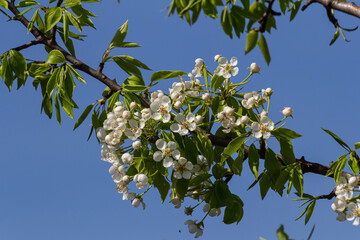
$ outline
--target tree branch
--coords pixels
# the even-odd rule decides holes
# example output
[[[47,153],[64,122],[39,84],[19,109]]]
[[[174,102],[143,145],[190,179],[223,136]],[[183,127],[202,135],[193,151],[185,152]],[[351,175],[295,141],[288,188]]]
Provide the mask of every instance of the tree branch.
[[[335,10],[360,18],[360,8],[353,2],[345,2],[338,0],[307,0],[301,9],[302,11],[306,10],[307,7],[313,3],[319,3],[323,5],[326,8],[334,9]]]
[[[261,33],[265,32],[266,28],[266,24],[269,16],[272,14],[273,14],[274,11],[272,10],[272,6],[274,2],[274,0],[270,0],[269,3],[267,10],[263,15],[258,21],[258,22],[260,25],[259,30]]]
[[[40,38],[36,38],[38,39],[29,42],[20,46],[13,48],[11,49],[13,50],[20,51],[22,50],[38,44],[42,43],[42,39]]]
[[[316,196],[315,199],[326,199],[330,200],[335,197],[335,193],[336,189],[335,188],[332,192],[326,195],[324,195]]]

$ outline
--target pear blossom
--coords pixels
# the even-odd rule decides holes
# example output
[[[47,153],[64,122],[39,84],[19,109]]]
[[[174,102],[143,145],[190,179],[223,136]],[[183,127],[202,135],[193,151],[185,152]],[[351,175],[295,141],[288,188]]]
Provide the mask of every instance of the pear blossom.
[[[289,107],[284,107],[284,110],[282,112],[285,118],[286,117],[292,116],[293,109]]]
[[[218,60],[219,66],[217,70],[216,69],[216,73],[218,76],[222,76],[226,79],[228,79],[232,76],[236,76],[238,74],[239,70],[239,68],[238,67],[234,67],[236,66],[238,62],[236,57],[232,57],[230,61],[230,63],[228,63],[228,60],[224,57],[220,57]]]
[[[266,116],[262,117],[261,117],[260,121],[261,125],[257,122],[252,123],[251,128],[254,130],[253,135],[255,138],[259,138],[268,139],[271,135],[271,133],[270,133],[274,128],[274,123],[270,121],[270,119]]]
[[[129,153],[124,153],[121,158],[122,162],[125,164],[131,164],[133,161],[133,156]]]
[[[143,210],[145,210],[145,202],[144,204],[143,199],[139,198],[137,198],[137,197],[132,200],[132,205],[136,208],[138,208],[140,205],[141,203],[143,207]]]
[[[132,147],[136,150],[137,150],[141,149],[142,145],[140,141],[136,141],[132,143]]]
[[[144,174],[140,173],[142,174],[136,174],[134,177],[133,181],[136,182],[136,187],[139,189],[143,189],[148,183],[148,177]]]
[[[257,92],[254,91],[250,93],[246,93],[244,96],[244,101],[243,99],[241,103],[244,108],[249,109],[256,107],[259,107],[262,103],[266,102],[266,99],[262,98]]]
[[[196,76],[194,77],[201,77],[202,75],[201,69],[203,64],[204,64],[204,60],[200,58],[197,58],[195,61],[195,67],[192,71],[192,74]]]
[[[332,210],[336,212],[343,212],[345,210],[346,206],[346,200],[342,197],[336,197],[334,202],[331,206]]]
[[[200,226],[202,222],[198,223],[194,222],[196,221],[190,220],[188,220],[183,224],[188,225],[188,229],[191,234],[196,233],[195,238],[197,238],[203,235],[203,231],[200,227]]]
[[[353,196],[353,191],[354,187],[357,183],[356,178],[355,176],[350,177],[348,182],[347,178],[343,176],[341,176],[335,190],[335,193],[338,198],[340,197],[344,199],[345,200],[350,200]]]
[[[359,220],[360,214],[360,203],[356,204],[353,202],[352,202],[348,204],[348,208],[349,212],[346,215],[346,220],[350,221],[354,220],[353,224],[354,226],[358,226],[360,224]]]
[[[175,117],[175,121],[179,123],[173,123],[170,127],[171,131],[178,133],[183,136],[187,134],[190,131],[194,131],[196,128],[195,118],[194,114],[190,112],[186,117],[181,113],[180,113]]]
[[[150,108],[152,111],[153,112],[152,117],[154,120],[158,120],[162,119],[164,123],[166,123],[170,121],[171,117],[170,112],[172,109],[171,103],[171,99],[167,96],[163,96],[160,101],[159,99],[153,100],[155,101],[151,103]]]
[[[215,63],[216,62],[220,59],[221,55],[217,54],[219,55],[215,55],[214,58]]]
[[[200,115],[197,115],[195,118],[194,123],[195,121],[196,125],[198,125],[202,123],[203,119],[204,118]]]
[[[247,124],[250,120],[251,119],[247,116],[242,116],[240,119],[240,123],[243,124]]]
[[[202,96],[202,100],[206,101],[210,100],[210,94],[208,93],[203,93]]]
[[[191,177],[191,171],[193,168],[193,164],[185,158],[184,157],[180,157],[178,161],[174,161],[173,163],[173,167],[174,171],[173,174],[174,178],[178,179],[182,179],[182,178],[186,179],[190,179]]]
[[[137,121],[134,119],[130,119],[129,122],[130,128],[127,128],[125,131],[125,135],[130,139],[134,141],[135,140],[142,134],[142,131],[140,127],[139,126],[138,121]]]
[[[162,160],[163,160],[163,166],[167,168],[171,166],[172,166],[174,160],[176,160],[180,158],[180,152],[181,151],[177,150],[176,143],[172,141],[169,141],[168,143],[161,139],[158,139],[155,144],[156,146],[160,151],[156,151],[153,155],[153,157],[154,161],[159,162]]]
[[[96,134],[97,138],[101,141],[104,141],[106,136],[106,132],[104,128],[102,127],[100,127],[96,129]]]
[[[252,63],[250,66],[250,70],[252,73],[256,73],[260,72],[260,68],[261,69],[256,63]]]
[[[134,101],[130,103],[130,106],[129,106],[131,110],[134,110],[137,106],[135,102]]]

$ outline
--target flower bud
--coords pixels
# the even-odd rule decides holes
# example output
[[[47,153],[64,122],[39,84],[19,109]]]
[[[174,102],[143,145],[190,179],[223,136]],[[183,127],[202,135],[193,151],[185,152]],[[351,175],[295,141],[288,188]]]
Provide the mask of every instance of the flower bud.
[[[127,111],[127,110],[123,112],[122,117],[125,119],[129,119],[131,115],[130,111]]]
[[[96,129],[96,135],[99,140],[105,140],[106,134],[106,132],[104,128],[100,127]]]
[[[123,165],[122,165],[118,167],[118,171],[121,173],[125,173],[126,169]]]
[[[123,106],[123,102],[119,101],[114,104],[117,106]]]
[[[215,55],[214,60],[216,63],[218,61],[221,56],[222,55]]]
[[[197,67],[201,67],[203,65],[204,61],[203,59],[199,58],[198,57],[195,61]]]
[[[132,201],[132,205],[136,208],[138,208],[140,206],[141,200],[138,198],[134,198]]]
[[[247,124],[249,122],[250,118],[247,116],[242,116],[240,119],[240,123],[243,124]]]
[[[267,117],[268,115],[268,113],[267,112],[263,110],[260,115],[262,117]]]
[[[139,150],[142,146],[141,142],[140,141],[136,141],[132,143],[132,147],[136,150]]]
[[[286,117],[292,116],[293,109],[292,109],[289,107],[284,107],[284,109],[285,110],[281,111],[284,115]]]
[[[205,93],[203,94],[202,95],[202,100],[207,101],[210,99],[210,94],[209,93]]]
[[[265,91],[266,96],[271,96],[273,94],[273,90],[271,88],[267,88]]]
[[[250,66],[250,71],[253,73],[259,73],[261,68],[255,63],[252,63]]]
[[[203,117],[199,115],[198,114],[195,118],[194,122],[198,125],[202,123],[203,119]]]
[[[131,102],[130,105],[130,109],[132,110],[136,108],[137,106],[135,102]]]
[[[224,111],[226,115],[230,116],[233,115],[234,111],[234,109],[230,107],[226,106],[225,108],[224,106]]]
[[[184,213],[188,216],[192,215],[193,211],[193,208],[189,207],[185,207],[184,212]]]
[[[176,101],[174,104],[174,108],[179,109],[182,107],[182,103],[180,101]]]
[[[128,175],[124,175],[121,180],[122,180],[125,185],[127,185],[130,181],[130,179]]]

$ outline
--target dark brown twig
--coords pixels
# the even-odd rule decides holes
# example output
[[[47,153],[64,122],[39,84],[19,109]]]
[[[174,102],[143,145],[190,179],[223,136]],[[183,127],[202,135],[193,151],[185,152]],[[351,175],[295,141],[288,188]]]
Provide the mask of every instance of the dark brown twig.
[[[20,46],[19,46],[11,49],[13,50],[20,51],[24,49],[28,48],[35,45],[40,44],[42,43],[42,39],[40,38],[36,38],[38,39],[29,42]]]
[[[336,189],[335,188],[332,192],[326,195],[322,195],[314,197],[316,199],[326,199],[330,200],[335,197],[335,193]]]
[[[266,28],[266,24],[269,17],[269,16],[273,14],[272,6],[274,2],[274,0],[270,0],[268,6],[267,10],[263,15],[258,21],[258,22],[260,25],[259,30],[261,33],[265,32]]]

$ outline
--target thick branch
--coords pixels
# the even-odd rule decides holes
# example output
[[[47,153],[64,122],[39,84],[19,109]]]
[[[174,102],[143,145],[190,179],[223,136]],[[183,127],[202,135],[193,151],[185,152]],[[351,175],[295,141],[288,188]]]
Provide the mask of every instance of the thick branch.
[[[318,3],[322,4],[325,8],[330,7],[328,8],[333,9],[350,15],[360,18],[360,9],[355,3],[351,2],[346,2],[338,0],[307,0],[304,5],[301,9],[302,11],[306,10],[307,7],[313,3]]]

